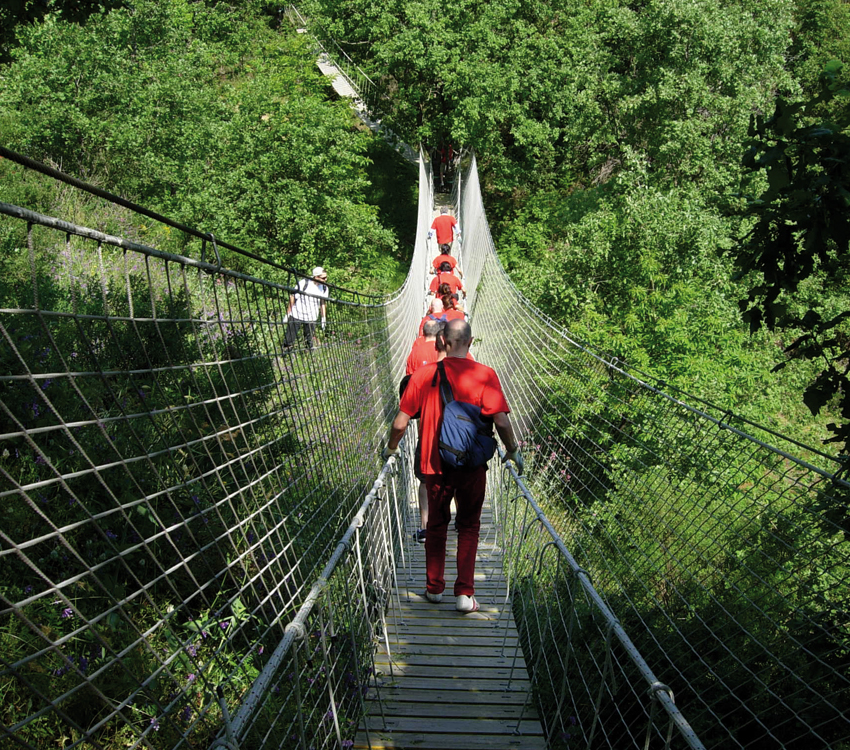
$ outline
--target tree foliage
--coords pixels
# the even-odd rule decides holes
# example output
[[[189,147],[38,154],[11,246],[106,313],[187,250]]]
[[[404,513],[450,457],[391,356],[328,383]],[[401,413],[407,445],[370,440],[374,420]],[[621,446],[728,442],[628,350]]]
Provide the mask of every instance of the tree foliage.
[[[772,117],[754,117],[750,131],[752,140],[742,162],[749,175],[763,175],[767,188],[748,199],[745,214],[756,221],[734,253],[738,276],[749,282],[748,296],[739,303],[744,317],[753,332],[764,326],[771,330],[796,330],[803,332],[785,350],[789,357],[818,361],[826,366],[806,389],[803,400],[815,415],[839,393],[838,409],[843,423],[830,423],[831,442],[840,442],[845,453],[850,435],[850,339],[847,322],[850,317],[846,296],[850,242],[850,111],[847,107],[850,89],[841,63],[827,65],[822,77],[820,92],[809,101],[792,103],[779,96]],[[843,106],[831,108],[834,118],[826,119],[816,116],[837,101]]]
[[[355,127],[348,103],[334,100],[303,36],[274,29],[255,3],[232,6],[180,0],[136,0],[125,7],[92,16],[84,26],[49,13],[42,22],[20,27],[12,62],[4,68],[0,97],[0,135],[6,145],[102,186],[275,261],[306,268],[319,263],[331,268],[333,281],[361,283],[378,292],[397,280],[396,236],[381,225],[377,207],[367,202],[370,134]]]
[[[527,297],[579,337],[658,377],[808,442],[823,440],[825,428],[794,402],[816,367],[813,361],[771,379],[769,371],[785,339],[766,331],[751,339],[737,312],[742,282],[732,280],[731,250],[740,234],[740,157],[751,117],[772,111],[777,91],[792,101],[811,86],[812,67],[850,47],[846,2],[800,0],[650,0],[642,3],[619,0],[479,3],[467,0],[444,7],[433,0],[374,5],[357,0],[312,0],[310,9],[333,36],[384,85],[387,117],[411,139],[448,140],[476,148],[492,230],[503,261]]]

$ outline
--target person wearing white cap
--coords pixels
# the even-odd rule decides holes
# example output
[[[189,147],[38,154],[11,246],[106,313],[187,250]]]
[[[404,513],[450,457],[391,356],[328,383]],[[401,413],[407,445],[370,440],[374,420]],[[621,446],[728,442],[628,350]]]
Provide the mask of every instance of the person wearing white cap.
[[[329,290],[327,284],[327,274],[322,267],[314,267],[311,279],[303,278],[298,281],[297,287],[298,291],[290,296],[286,319],[287,323],[284,344],[285,349],[290,350],[296,342],[299,329],[303,328],[305,341],[308,349],[313,350],[313,336],[317,319],[321,318],[321,326],[324,331],[326,324],[326,301],[329,296]]]

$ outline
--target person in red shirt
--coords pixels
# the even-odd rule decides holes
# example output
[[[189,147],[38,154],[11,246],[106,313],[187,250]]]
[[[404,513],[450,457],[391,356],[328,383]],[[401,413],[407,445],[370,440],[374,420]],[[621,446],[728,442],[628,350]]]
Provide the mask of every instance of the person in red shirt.
[[[447,262],[443,262],[438,273],[431,282],[429,291],[433,294],[437,294],[440,286],[443,284],[448,284],[450,288],[450,293],[454,294],[459,291],[465,292],[462,282],[451,272],[451,265]]]
[[[458,262],[456,258],[450,254],[450,245],[440,245],[441,254],[435,257],[432,263],[432,274],[436,274],[440,271],[442,263],[449,263],[451,272],[460,278],[463,279],[463,274],[461,270],[458,266]]]
[[[451,515],[450,506],[453,495],[457,502],[456,524],[458,531],[457,576],[454,586],[457,610],[464,613],[477,611],[478,605],[474,597],[474,575],[480,525],[480,516],[486,489],[486,465],[470,470],[455,470],[442,467],[439,452],[439,431],[442,414],[442,400],[440,395],[436,364],[429,364],[415,371],[401,399],[399,410],[392,424],[389,439],[383,454],[385,459],[398,453],[398,445],[414,415],[420,413],[419,434],[421,449],[421,471],[425,475],[429,506],[429,512],[425,545],[426,557],[427,599],[435,603],[441,602],[445,586],[445,559],[447,530]],[[523,462],[508,414],[509,410],[497,374],[491,368],[465,358],[473,339],[471,329],[465,321],[450,321],[440,339],[446,354],[443,364],[455,399],[481,406],[482,416],[491,417],[507,452],[505,460],[513,460],[521,474],[523,469]]]
[[[414,341],[413,345],[406,364],[406,375],[411,375],[420,367],[438,361],[438,352],[436,346],[436,335],[441,332],[445,324],[443,320],[432,320],[426,316],[422,331],[422,335]]]
[[[406,376],[410,376],[421,367],[438,361],[445,354],[437,350],[436,343],[437,335],[443,331],[446,323],[442,320],[434,320],[426,318],[422,330],[423,335],[415,340],[406,363]],[[414,534],[414,540],[420,544],[425,543],[428,514],[428,498],[424,475],[421,472],[421,455],[420,446],[417,442],[414,460],[414,473],[419,482],[418,496],[420,516],[420,527]]]
[[[438,297],[437,297],[431,301],[428,315],[427,313],[421,321],[418,332],[418,336],[423,336],[424,326],[428,320],[440,320],[443,322],[447,322],[443,314],[443,305],[442,300]]]
[[[442,303],[443,309],[442,317],[448,322],[452,320],[464,320],[466,317],[463,308],[460,306],[457,293],[452,294],[448,285],[444,283],[438,291],[441,295],[440,299]]]
[[[436,237],[438,245],[447,245],[451,246],[454,240],[455,236],[460,236],[461,232],[457,221],[454,216],[448,213],[448,208],[442,206],[440,216],[436,217],[432,223],[431,228],[428,234],[428,240],[436,233]]]

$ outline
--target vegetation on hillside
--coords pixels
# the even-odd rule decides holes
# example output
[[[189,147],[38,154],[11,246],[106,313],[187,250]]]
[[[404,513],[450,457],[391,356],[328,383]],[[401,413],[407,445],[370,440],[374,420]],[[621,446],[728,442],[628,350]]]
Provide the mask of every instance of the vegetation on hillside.
[[[733,252],[750,225],[741,193],[742,166],[751,115],[772,113],[777,93],[791,102],[815,94],[822,65],[850,49],[850,11],[842,0],[735,0],[719,3],[712,0],[508,2],[482,4],[466,0],[446,6],[433,0],[376,5],[362,0],[315,0],[310,5],[326,32],[333,35],[390,93],[383,107],[408,139],[471,145],[479,157],[489,216],[500,255],[525,296],[589,344],[675,386],[814,444],[827,437],[826,420],[813,420],[800,395],[820,370],[816,362],[795,360],[796,367],[777,376],[769,373],[799,331],[751,336],[740,317],[738,301],[747,291],[734,277]]]
[[[400,238],[398,218],[372,203],[368,174],[375,137],[356,124],[348,103],[338,100],[316,66],[309,39],[261,13],[262,5],[251,1],[235,4],[140,0],[118,9],[92,15],[83,25],[66,20],[62,14],[48,14],[41,22],[19,26],[10,64],[3,66],[0,90],[0,139],[7,147],[56,166],[69,173],[273,261],[306,270],[319,263],[330,268],[332,281],[380,292],[396,288],[403,277],[411,228]],[[2,199],[15,203],[20,192],[19,170],[4,164]],[[51,197],[43,192],[39,209],[49,213]],[[229,266],[250,270],[238,257],[226,260]],[[403,205],[398,215],[408,218]]]

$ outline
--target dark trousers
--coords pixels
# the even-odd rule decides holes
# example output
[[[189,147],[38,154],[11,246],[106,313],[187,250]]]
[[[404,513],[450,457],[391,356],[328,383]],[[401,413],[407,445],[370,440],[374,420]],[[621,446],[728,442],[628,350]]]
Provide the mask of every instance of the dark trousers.
[[[429,512],[425,545],[427,590],[433,593],[442,593],[445,588],[445,565],[447,530],[451,517],[450,504],[454,496],[457,503],[457,515],[456,519],[458,536],[457,569],[457,578],[454,585],[454,596],[464,595],[473,596],[475,568],[480,528],[480,517],[486,491],[486,465],[470,471],[445,472],[440,475],[425,475],[428,492]]]
[[[299,329],[303,329],[305,342],[308,349],[313,349],[313,336],[316,323],[312,322],[298,320],[290,317],[287,326],[285,334],[284,346],[288,348],[292,347],[297,339]]]

